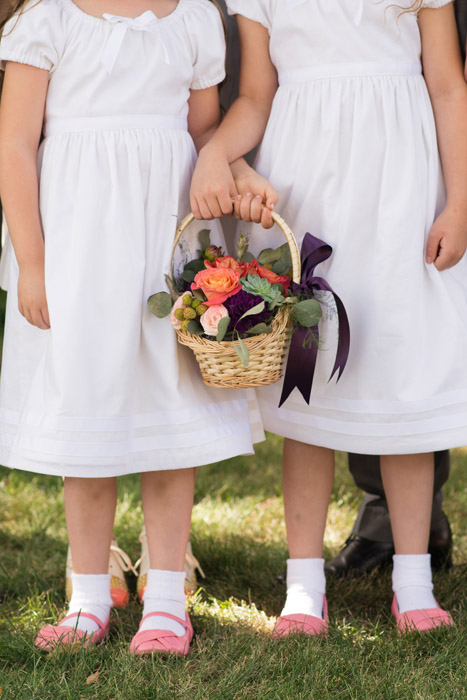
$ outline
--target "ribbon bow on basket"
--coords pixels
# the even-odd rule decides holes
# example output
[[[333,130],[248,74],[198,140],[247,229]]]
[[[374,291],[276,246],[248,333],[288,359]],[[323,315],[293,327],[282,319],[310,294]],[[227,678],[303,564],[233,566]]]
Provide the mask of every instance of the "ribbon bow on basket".
[[[313,297],[315,291],[326,291],[331,293],[337,308],[339,327],[339,337],[335,363],[331,375],[330,380],[338,372],[338,381],[347,363],[350,346],[350,329],[347,314],[340,298],[333,290],[324,278],[313,275],[316,266],[330,258],[332,251],[332,247],[321,240],[307,233],[304,238],[301,251],[301,284],[293,284],[292,289],[294,294]],[[312,344],[306,342],[310,329],[297,324],[293,332],[279,407],[285,402],[296,386],[299,390],[305,401],[309,403],[319,347],[319,327],[317,323],[313,328],[313,340]]]

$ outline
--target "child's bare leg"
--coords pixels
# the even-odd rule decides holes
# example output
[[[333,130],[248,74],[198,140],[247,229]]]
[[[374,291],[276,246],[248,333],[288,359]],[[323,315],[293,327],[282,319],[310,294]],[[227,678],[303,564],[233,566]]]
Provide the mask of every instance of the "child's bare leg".
[[[410,455],[381,456],[381,472],[390,514],[395,550],[393,577],[393,587],[396,594],[400,612],[411,610],[433,608],[437,605],[432,593],[432,584],[430,558],[427,554],[433,496],[434,472],[434,460],[433,453]]]
[[[73,571],[78,574],[108,574],[110,544],[112,537],[117,495],[117,478],[87,479],[66,477],[64,485],[66,521],[73,562]]]
[[[143,616],[153,612],[166,612],[184,620],[186,600],[184,586],[185,576],[184,567],[186,551],[190,530],[196,469],[188,469],[161,471],[143,473],[141,478],[143,506],[150,562],[146,591],[144,597],[144,609]],[[174,620],[158,616],[146,619],[140,629],[161,629],[170,630],[180,637],[186,630]]]
[[[314,446],[287,439],[284,441],[283,460],[283,494],[290,558],[317,558],[322,556],[323,540],[329,501],[334,479],[334,452],[328,449]]]
[[[428,550],[429,535],[433,497],[434,475],[434,457],[432,452],[423,454],[386,456],[381,456],[381,471],[383,483],[390,513],[392,530],[396,554],[426,554]]]
[[[110,543],[112,536],[117,494],[117,482],[116,478],[95,479],[73,478],[66,477],[64,486],[66,518],[73,563],[73,572],[72,576],[73,592],[69,608],[69,613],[79,612],[92,614],[103,622],[107,619],[112,603],[110,592],[110,577],[108,573]],[[90,632],[97,630],[99,625],[87,618],[79,617],[77,624],[78,628]]]
[[[328,507],[334,476],[334,453],[330,450],[286,439],[284,443],[283,482],[284,505],[290,558],[287,569],[287,601],[281,615],[304,614],[322,617],[323,596],[325,592],[324,561],[322,557],[323,539]]]

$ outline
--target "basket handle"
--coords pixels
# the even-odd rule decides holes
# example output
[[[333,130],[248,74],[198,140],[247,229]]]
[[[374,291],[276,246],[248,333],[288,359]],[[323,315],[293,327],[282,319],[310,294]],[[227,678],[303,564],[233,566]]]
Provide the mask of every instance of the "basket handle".
[[[299,284],[301,279],[301,262],[299,248],[293,233],[283,218],[276,212],[270,212],[274,222],[282,231],[286,239],[289,246],[292,262],[292,277],[294,282]],[[181,222],[176,231],[175,237],[173,245],[170,269],[173,270],[174,258],[177,245],[187,227],[192,223],[195,217],[191,211]]]

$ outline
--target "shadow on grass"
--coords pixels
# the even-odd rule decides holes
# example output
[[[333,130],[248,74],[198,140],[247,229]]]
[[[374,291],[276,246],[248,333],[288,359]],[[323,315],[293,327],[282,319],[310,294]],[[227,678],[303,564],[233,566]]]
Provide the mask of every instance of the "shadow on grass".
[[[25,598],[39,591],[51,591],[58,603],[64,592],[64,569],[66,553],[66,546],[61,539],[52,537],[41,528],[24,536],[16,536],[7,531],[0,530],[0,589],[7,591],[2,605],[6,605],[11,598]]]

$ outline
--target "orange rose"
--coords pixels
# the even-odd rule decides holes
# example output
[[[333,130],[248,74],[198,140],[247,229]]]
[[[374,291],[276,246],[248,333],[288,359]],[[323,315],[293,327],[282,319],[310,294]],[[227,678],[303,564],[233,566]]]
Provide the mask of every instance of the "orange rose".
[[[204,260],[206,268],[214,268],[231,269],[238,273],[240,277],[244,277],[248,268],[249,264],[244,262],[240,262],[231,256],[226,256],[221,258],[216,258],[214,261]]]
[[[284,275],[278,275],[272,271],[258,263],[255,259],[251,264],[248,274],[258,274],[262,278],[264,278],[272,284],[280,284],[284,287],[284,292],[286,293],[290,284],[290,280],[288,276]]]
[[[192,290],[201,289],[207,298],[206,305],[221,304],[228,298],[239,292],[241,288],[239,284],[240,275],[232,269],[228,268],[208,268],[197,273],[191,286]]]

